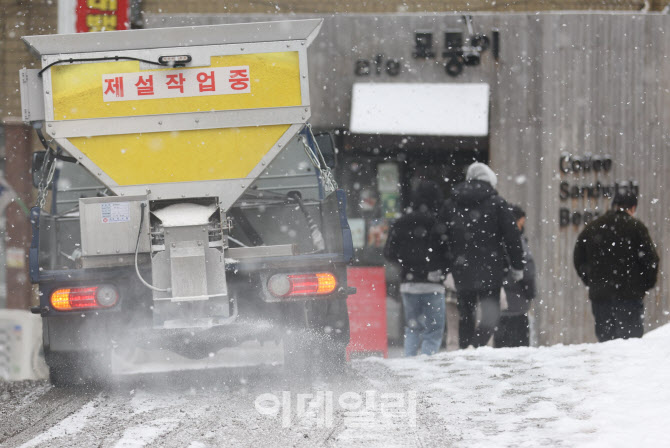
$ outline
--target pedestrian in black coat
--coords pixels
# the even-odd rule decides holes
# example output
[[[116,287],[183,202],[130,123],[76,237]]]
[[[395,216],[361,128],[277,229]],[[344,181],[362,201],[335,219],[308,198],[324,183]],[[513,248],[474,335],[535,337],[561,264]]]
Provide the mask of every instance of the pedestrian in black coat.
[[[500,317],[500,290],[509,268],[513,279],[520,280],[523,276],[523,253],[519,230],[509,210],[509,206],[494,188],[497,182],[496,174],[484,163],[473,163],[467,170],[466,181],[455,186],[450,197],[445,203],[438,218],[443,238],[442,251],[447,254],[457,290],[459,313],[459,344],[461,348],[486,345]],[[476,329],[475,315],[478,302],[481,310],[481,319]]]
[[[524,233],[526,217],[524,210],[516,205],[510,205],[510,211],[521,233],[524,266],[522,279],[516,282],[509,273],[504,283],[503,288],[506,298],[507,308],[502,311],[498,327],[494,335],[494,342],[496,347],[507,347],[530,346],[529,320],[528,313],[531,302],[536,296],[536,271],[534,259],[528,245],[528,239]]]
[[[436,216],[442,204],[442,195],[438,185],[431,181],[421,180],[412,195],[409,212],[394,222],[390,230],[384,250],[384,257],[400,264],[402,283],[416,283],[431,282],[428,278],[429,273],[438,270],[445,270],[447,266],[443,254],[439,254],[437,250],[441,243],[440,235],[435,232]]]
[[[641,337],[644,332],[643,326],[644,300],[645,292],[655,286],[657,276],[659,259],[654,245],[647,229],[643,223],[633,217],[637,207],[637,198],[632,192],[624,191],[616,194],[613,200],[612,209],[597,219],[588,224],[578,236],[574,251],[574,266],[583,282],[589,289],[589,295],[595,320],[595,329],[597,338],[600,342],[618,338]]]
[[[405,322],[405,337],[404,342],[405,356],[413,356],[418,353],[430,355],[438,352],[443,338],[445,323],[445,289],[441,281],[446,265],[443,254],[438,250],[441,242],[440,235],[435,232],[436,216],[442,201],[442,195],[438,185],[433,182],[421,180],[414,191],[409,212],[400,218],[392,225],[383,254],[390,261],[400,264],[402,279],[400,289],[402,297]]]

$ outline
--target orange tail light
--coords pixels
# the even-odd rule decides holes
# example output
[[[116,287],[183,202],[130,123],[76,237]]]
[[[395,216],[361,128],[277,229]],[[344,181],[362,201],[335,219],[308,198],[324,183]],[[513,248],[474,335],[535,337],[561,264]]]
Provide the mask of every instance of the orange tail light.
[[[114,306],[118,301],[118,293],[115,288],[109,285],[102,285],[100,286],[86,287],[64,288],[59,289],[51,293],[50,301],[53,308],[59,311],[68,311],[84,309],[93,309],[108,308]]]
[[[272,276],[268,281],[268,290],[274,295],[278,297],[289,297],[315,295],[326,295],[334,292],[337,286],[337,281],[335,277],[332,273],[326,272],[322,273],[294,274],[277,274]]]

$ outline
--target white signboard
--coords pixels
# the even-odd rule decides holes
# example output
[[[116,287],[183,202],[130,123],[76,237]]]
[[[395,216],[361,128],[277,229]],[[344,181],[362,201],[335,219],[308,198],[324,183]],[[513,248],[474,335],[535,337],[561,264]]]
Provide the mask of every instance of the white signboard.
[[[484,136],[488,135],[490,85],[483,83],[357,83],[353,85],[350,129],[351,133],[372,134],[407,135],[462,136]]]
[[[231,67],[221,67],[141,72],[130,73],[102,74],[103,102],[119,101],[129,101],[151,99],[178,98],[217,95],[250,93],[250,75],[249,66],[235,66]]]

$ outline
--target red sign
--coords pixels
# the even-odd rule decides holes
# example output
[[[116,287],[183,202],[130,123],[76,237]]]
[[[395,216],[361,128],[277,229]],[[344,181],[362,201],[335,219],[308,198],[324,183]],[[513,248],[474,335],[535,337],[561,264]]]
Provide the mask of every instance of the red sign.
[[[348,296],[347,302],[350,324],[350,342],[346,350],[347,359],[350,359],[352,353],[359,352],[367,354],[377,352],[388,358],[387,322],[386,317],[386,279],[384,267],[349,267],[347,271],[347,284],[357,289],[356,294]]]
[[[76,33],[121,30],[129,29],[128,14],[128,0],[77,0],[76,11]]]

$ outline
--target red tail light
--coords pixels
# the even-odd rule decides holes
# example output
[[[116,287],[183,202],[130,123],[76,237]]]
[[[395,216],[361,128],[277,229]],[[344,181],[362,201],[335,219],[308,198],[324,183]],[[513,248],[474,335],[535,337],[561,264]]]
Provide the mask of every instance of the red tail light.
[[[60,311],[69,311],[83,309],[91,309],[108,308],[114,306],[118,301],[118,293],[114,287],[109,285],[100,285],[102,286],[85,287],[65,288],[59,289],[51,293],[50,302],[54,309]]]
[[[278,297],[289,297],[319,295],[326,295],[335,291],[337,284],[335,276],[331,273],[323,273],[295,274],[277,274],[272,276],[268,281],[268,290],[274,295]]]

